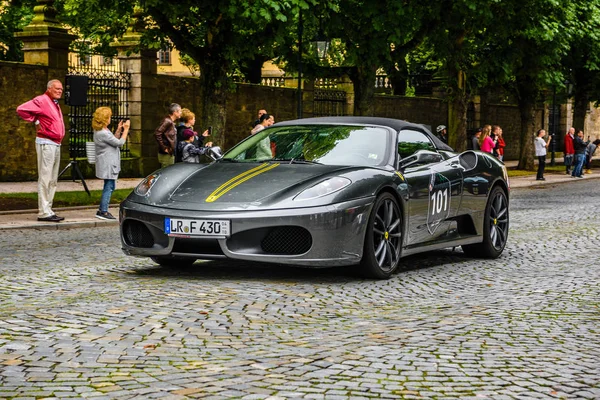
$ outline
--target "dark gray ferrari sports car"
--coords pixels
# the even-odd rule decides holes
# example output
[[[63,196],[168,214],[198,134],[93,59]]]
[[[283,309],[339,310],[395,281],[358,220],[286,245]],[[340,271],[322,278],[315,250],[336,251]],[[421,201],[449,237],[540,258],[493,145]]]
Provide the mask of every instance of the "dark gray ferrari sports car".
[[[457,154],[423,126],[399,120],[368,117],[327,117],[296,120],[278,123],[247,138],[209,164],[178,164],[156,171],[142,181],[120,207],[120,228],[123,251],[130,255],[150,257],[161,265],[191,264],[198,259],[234,259],[314,267],[357,265],[366,277],[387,278],[399,267],[400,258],[411,254],[444,248],[461,246],[465,254],[489,258],[499,257],[506,245],[509,226],[509,183],[505,166],[489,154],[473,151]]]

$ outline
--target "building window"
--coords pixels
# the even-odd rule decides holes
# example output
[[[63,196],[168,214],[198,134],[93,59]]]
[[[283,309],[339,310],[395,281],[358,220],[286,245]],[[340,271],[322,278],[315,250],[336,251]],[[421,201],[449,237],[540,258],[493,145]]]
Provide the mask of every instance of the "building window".
[[[171,63],[171,50],[167,47],[162,49],[158,52],[158,60],[159,65],[170,65]]]

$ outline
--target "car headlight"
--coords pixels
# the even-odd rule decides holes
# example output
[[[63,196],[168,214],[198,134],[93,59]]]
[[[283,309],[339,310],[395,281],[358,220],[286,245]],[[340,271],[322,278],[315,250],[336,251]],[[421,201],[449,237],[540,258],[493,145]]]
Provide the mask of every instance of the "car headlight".
[[[157,174],[151,174],[139,183],[135,190],[134,190],[136,194],[143,196],[147,195],[150,190],[154,184],[155,184],[158,179],[159,175]]]
[[[346,178],[340,177],[334,177],[321,182],[305,190],[295,197],[294,200],[308,200],[318,198],[338,191],[351,184],[351,180]]]

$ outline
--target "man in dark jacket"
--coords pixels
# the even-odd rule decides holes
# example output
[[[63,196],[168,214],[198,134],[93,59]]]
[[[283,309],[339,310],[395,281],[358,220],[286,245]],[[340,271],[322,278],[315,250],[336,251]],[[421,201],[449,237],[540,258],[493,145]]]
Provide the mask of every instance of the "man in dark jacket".
[[[155,129],[155,137],[158,144],[158,160],[162,167],[174,164],[174,158],[176,147],[177,131],[175,126],[175,122],[181,115],[181,106],[173,102],[169,107],[169,115],[163,119],[162,123]]]
[[[574,158],[575,162],[573,171],[571,176],[574,177],[583,178],[583,166],[585,162],[585,154],[588,142],[583,141],[584,134],[582,130],[579,130],[574,138],[573,143],[575,153]]]

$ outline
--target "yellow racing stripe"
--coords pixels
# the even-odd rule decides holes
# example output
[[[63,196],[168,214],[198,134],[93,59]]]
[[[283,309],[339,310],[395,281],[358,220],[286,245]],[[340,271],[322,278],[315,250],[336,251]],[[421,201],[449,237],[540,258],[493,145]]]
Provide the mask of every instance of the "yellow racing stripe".
[[[242,183],[247,181],[252,178],[270,170],[280,165],[279,163],[273,164],[268,164],[264,163],[232,178],[220,186],[207,197],[206,202],[213,202],[223,195],[237,186]]]

